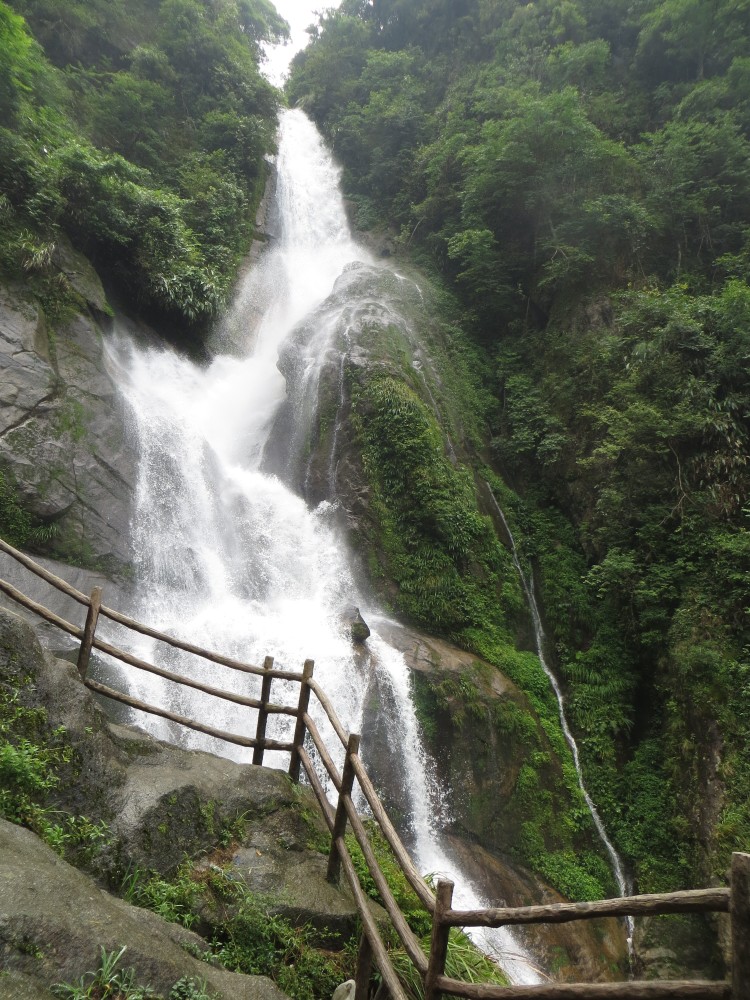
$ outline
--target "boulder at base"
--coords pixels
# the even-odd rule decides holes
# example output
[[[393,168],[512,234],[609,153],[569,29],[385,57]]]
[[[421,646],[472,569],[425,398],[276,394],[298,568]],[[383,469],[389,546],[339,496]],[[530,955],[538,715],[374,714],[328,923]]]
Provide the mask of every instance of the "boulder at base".
[[[120,965],[134,969],[138,984],[147,985],[166,995],[177,980],[187,976],[205,982],[208,990],[227,1000],[284,1000],[285,996],[268,978],[247,976],[216,968],[194,958],[207,948],[202,938],[145,910],[139,909],[100,890],[91,878],[66,863],[31,832],[0,820],[0,965],[8,975],[0,976],[0,998],[45,997],[44,987],[60,982],[72,983],[99,966],[102,947],[109,952],[127,948]]]

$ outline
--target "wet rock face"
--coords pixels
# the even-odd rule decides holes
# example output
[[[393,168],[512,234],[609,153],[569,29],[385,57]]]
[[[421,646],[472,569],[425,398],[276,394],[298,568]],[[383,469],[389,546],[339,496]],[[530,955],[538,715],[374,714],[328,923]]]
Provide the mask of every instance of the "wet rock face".
[[[363,643],[369,638],[371,631],[361,614],[359,608],[352,606],[345,608],[341,616],[342,622],[348,631],[352,641],[360,646]]]
[[[276,474],[312,503],[338,499],[349,528],[356,533],[368,503],[368,488],[350,421],[352,384],[374,367],[410,363],[409,333],[399,314],[421,309],[418,290],[413,283],[400,281],[391,271],[362,261],[349,264],[337,281],[332,293],[311,316],[296,329],[281,348],[278,366],[287,383],[287,399],[276,416],[264,455],[263,470]]]
[[[508,855],[515,849],[526,812],[514,799],[518,776],[531,750],[502,734],[502,723],[507,715],[513,718],[520,714],[527,718],[530,731],[534,733],[533,749],[543,749],[546,742],[537,718],[523,693],[498,670],[446,642],[402,625],[378,623],[389,642],[401,651],[412,673],[413,692],[425,742],[435,763],[437,784],[445,790],[439,821],[442,827],[469,838],[491,851]],[[387,747],[387,734],[377,732],[382,713],[372,712],[369,724],[373,732],[366,732],[374,746]],[[376,775],[394,766],[386,750],[367,763]],[[373,697],[379,700],[389,697],[387,691],[372,691]],[[550,784],[560,777],[550,763]]]
[[[116,389],[107,371],[102,326],[106,301],[97,276],[86,260],[69,250],[63,263],[76,290],[89,304],[64,327],[51,335],[40,305],[28,301],[19,288],[0,287],[0,472],[16,491],[22,505],[50,529],[49,551],[67,560],[116,573],[129,564],[128,533],[136,462]]]
[[[538,964],[555,982],[608,982],[622,979],[627,969],[627,952],[623,922],[614,917],[592,921],[580,921],[555,925],[530,925],[513,929],[519,940],[533,955]],[[532,873],[515,864],[510,864],[476,844],[457,837],[449,837],[449,847],[475,885],[490,899],[495,899],[497,886],[503,886],[502,906],[544,905],[565,902],[563,898]]]

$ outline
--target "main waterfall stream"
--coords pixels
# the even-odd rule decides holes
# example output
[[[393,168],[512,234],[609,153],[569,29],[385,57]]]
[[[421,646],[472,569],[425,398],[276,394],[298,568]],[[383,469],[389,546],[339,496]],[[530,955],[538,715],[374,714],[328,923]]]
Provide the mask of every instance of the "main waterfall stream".
[[[132,413],[140,459],[133,541],[137,573],[138,616],[159,629],[248,662],[260,663],[270,654],[285,668],[300,669],[306,657],[316,660],[316,675],[349,731],[361,732],[368,678],[358,664],[340,612],[348,605],[360,606],[373,631],[368,643],[379,682],[390,688],[397,715],[388,721],[390,751],[408,761],[410,814],[402,831],[422,872],[446,874],[457,882],[453,905],[473,908],[498,902],[480,897],[453,859],[434,822],[436,795],[411,699],[409,675],[403,657],[378,632],[378,611],[366,594],[359,593],[330,501],[312,509],[281,480],[262,471],[264,451],[274,419],[285,398],[286,385],[276,365],[280,348],[297,325],[314,314],[316,328],[314,347],[319,359],[330,348],[334,326],[347,320],[340,303],[327,313],[325,303],[339,278],[357,261],[377,267],[351,237],[338,187],[338,171],[314,127],[300,111],[283,113],[277,162],[276,224],[279,232],[272,247],[245,280],[227,320],[235,350],[202,367],[168,349],[144,348],[121,334],[112,350],[112,362]],[[146,674],[131,690],[138,696],[229,731],[249,732],[248,711]],[[208,674],[215,685],[254,695],[253,679],[174,651],[165,652],[144,638],[130,648],[143,657],[200,677]],[[509,930],[481,932],[476,941],[496,958],[514,983],[531,984],[542,981],[531,958]],[[156,719],[142,716],[137,721],[161,738],[227,755],[233,748]],[[303,378],[315,381],[317,361],[310,353]]]

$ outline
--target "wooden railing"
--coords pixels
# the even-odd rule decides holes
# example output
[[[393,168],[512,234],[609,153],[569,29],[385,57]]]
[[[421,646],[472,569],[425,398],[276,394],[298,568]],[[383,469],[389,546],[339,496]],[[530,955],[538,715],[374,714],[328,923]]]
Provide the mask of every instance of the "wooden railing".
[[[367,1000],[374,964],[393,1000],[408,1000],[359,880],[344,836],[348,826],[352,830],[395,931],[424,986],[425,1000],[435,1000],[441,993],[476,1000],[656,1000],[678,998],[697,1000],[750,1000],[750,854],[733,854],[730,887],[618,898],[594,902],[464,910],[452,909],[453,882],[440,879],[434,892],[416,868],[382,804],[359,756],[360,735],[347,733],[327,696],[314,678],[314,661],[306,661],[302,672],[276,669],[270,656],[259,668],[176,639],[102,605],[100,587],[87,596],[0,538],[0,549],[31,572],[88,609],[83,628],[66,621],[1,579],[0,591],[28,610],[80,641],[77,670],[88,689],[136,710],[158,716],[204,734],[253,750],[252,764],[262,764],[265,750],[290,752],[289,775],[297,782],[304,769],[332,837],[326,877],[338,883],[342,871],[353,895],[363,927],[356,972],[355,1000]],[[732,981],[655,981],[595,984],[553,984],[507,987],[489,984],[472,984],[445,976],[445,967],[450,929],[550,924],[597,918],[709,912],[730,913],[732,933]],[[91,650],[98,650],[131,666],[210,695],[258,711],[254,737],[226,732],[127,695],[87,676]],[[96,637],[97,620],[103,616],[124,627],[233,670],[261,677],[260,697],[256,699],[230,692],[153,665]],[[428,952],[409,926],[376,859],[365,825],[356,810],[352,798],[355,780],[409,884],[432,919],[432,933]],[[340,772],[309,710],[311,697],[315,696],[344,751],[344,766]],[[266,729],[269,714],[295,718],[294,734],[291,743],[267,738]],[[274,679],[300,684],[297,706],[275,705],[270,699]],[[335,811],[329,801],[322,781],[305,745],[308,739],[339,796]]]

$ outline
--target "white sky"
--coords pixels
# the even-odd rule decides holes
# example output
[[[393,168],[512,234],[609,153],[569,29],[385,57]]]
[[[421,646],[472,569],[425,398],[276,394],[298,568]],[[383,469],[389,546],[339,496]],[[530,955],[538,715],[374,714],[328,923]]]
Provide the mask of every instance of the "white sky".
[[[315,12],[337,7],[341,0],[272,0],[280,15],[289,23],[291,30],[291,42],[285,46],[266,46],[267,62],[261,67],[264,73],[275,85],[281,85],[287,73],[289,64],[294,54],[308,43],[308,36],[304,30],[311,24],[318,22]]]

